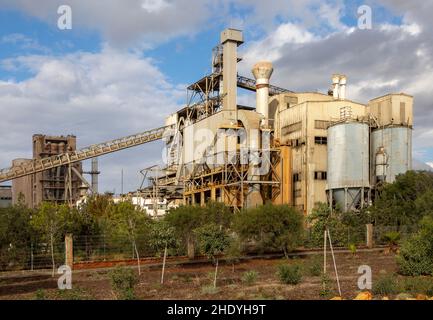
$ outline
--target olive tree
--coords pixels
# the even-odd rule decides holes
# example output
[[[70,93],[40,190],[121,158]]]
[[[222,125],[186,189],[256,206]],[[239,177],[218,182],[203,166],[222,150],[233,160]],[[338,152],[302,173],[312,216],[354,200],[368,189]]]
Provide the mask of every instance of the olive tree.
[[[168,248],[176,247],[177,243],[173,226],[169,226],[167,222],[163,220],[155,221],[151,226],[150,237],[149,239],[150,245],[159,255],[163,250],[163,261],[161,277],[161,284],[165,283],[164,282],[164,274],[167,254]]]
[[[213,223],[209,223],[195,230],[195,234],[197,235],[199,241],[200,247],[200,251],[204,254],[215,263],[214,287],[216,287],[218,268],[218,255],[222,254],[227,247],[228,247],[230,243],[229,238],[225,229],[220,225]]]
[[[140,234],[147,234],[150,221],[150,219],[145,211],[136,206],[129,201],[123,201],[119,203],[111,206],[110,218],[109,221],[112,234],[122,236],[126,236],[129,240],[135,253],[137,260],[138,271],[141,275],[140,261],[140,257],[137,245],[137,240]]]
[[[43,202],[33,215],[32,214],[31,224],[35,229],[40,232],[45,240],[49,242],[50,246],[50,250],[52,263],[52,275],[54,278],[55,270],[54,245],[55,240],[59,239],[59,237],[63,235],[65,229],[68,225],[68,221],[70,221],[70,208],[66,205],[61,205]]]

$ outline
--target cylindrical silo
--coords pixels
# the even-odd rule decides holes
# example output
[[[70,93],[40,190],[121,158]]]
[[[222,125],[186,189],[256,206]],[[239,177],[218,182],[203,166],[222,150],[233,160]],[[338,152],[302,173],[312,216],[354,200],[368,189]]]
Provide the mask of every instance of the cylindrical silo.
[[[374,130],[371,135],[371,154],[372,168],[373,182],[377,183],[382,181],[390,183],[394,182],[397,175],[404,173],[412,168],[412,156],[411,152],[412,148],[412,130],[410,127],[402,126],[388,126],[390,127],[381,128]]]
[[[368,192],[370,187],[369,180],[369,125],[366,123],[350,121],[335,123],[328,128],[328,132],[327,187],[327,192],[330,203],[334,205],[338,205],[343,211],[356,210],[363,207],[366,203]]]

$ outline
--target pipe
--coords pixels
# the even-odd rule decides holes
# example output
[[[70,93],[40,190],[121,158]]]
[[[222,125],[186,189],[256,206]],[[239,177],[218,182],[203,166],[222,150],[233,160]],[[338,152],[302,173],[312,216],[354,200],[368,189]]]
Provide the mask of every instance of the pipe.
[[[256,112],[262,114],[263,118],[261,126],[268,129],[269,123],[269,80],[273,72],[273,67],[271,62],[265,61],[261,61],[253,65],[252,72],[256,80]]]

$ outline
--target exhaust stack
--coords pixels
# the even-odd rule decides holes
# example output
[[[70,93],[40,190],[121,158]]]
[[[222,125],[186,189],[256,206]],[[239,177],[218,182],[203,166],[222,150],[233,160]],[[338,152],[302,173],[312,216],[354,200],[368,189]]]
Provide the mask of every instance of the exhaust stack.
[[[268,128],[269,126],[269,80],[273,72],[273,67],[271,62],[265,61],[261,61],[256,63],[252,69],[252,72],[256,80],[256,112],[262,114],[264,118],[261,123],[261,127]]]
[[[345,75],[341,75],[340,77],[339,86],[340,87],[339,92],[339,96],[340,100],[345,100],[346,98],[346,89],[347,77]]]
[[[243,38],[242,31],[234,29],[228,29],[224,30],[221,34],[221,40],[220,42],[223,47],[223,81],[222,85],[225,96],[223,98],[223,110],[235,112],[237,109],[237,65],[238,61],[237,52],[237,47],[243,43]]]
[[[345,75],[335,74],[332,77],[332,84],[333,98],[336,100],[345,100],[346,98],[346,90],[347,78]]]
[[[334,74],[332,77],[332,83],[333,97],[336,101],[339,97],[339,86],[340,76],[338,74]]]

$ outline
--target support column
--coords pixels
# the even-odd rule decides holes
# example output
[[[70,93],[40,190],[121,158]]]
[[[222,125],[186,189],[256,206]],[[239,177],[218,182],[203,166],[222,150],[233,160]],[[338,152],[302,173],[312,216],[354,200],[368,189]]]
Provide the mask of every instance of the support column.
[[[366,244],[368,248],[373,248],[374,244],[373,231],[373,224],[366,224]]]
[[[73,241],[72,234],[66,234],[65,237],[65,265],[69,266],[72,270],[73,268]]]

